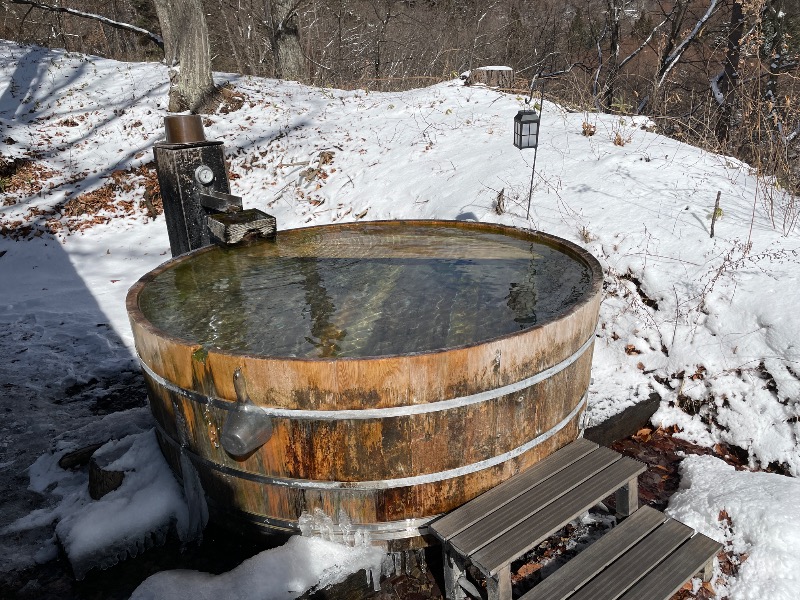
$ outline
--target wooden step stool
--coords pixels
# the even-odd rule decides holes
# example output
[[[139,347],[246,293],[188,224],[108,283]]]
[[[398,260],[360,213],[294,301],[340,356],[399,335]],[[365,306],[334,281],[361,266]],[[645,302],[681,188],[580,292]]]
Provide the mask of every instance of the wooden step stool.
[[[525,595],[523,600],[598,600],[667,599],[700,569],[709,567],[721,546],[687,527],[650,508],[638,509],[637,476],[646,470],[645,465],[584,439],[579,439],[525,471],[433,522],[428,529],[443,543],[446,595],[449,600],[463,600],[464,571],[470,562],[486,576],[488,600],[511,600],[510,564],[606,497],[616,492],[618,519],[636,514],[592,545]]]

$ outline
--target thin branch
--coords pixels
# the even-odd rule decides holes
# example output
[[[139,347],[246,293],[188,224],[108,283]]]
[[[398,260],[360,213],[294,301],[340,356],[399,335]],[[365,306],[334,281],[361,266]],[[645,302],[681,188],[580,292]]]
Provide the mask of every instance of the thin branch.
[[[136,26],[121,22],[115,21],[104,16],[64,7],[44,4],[33,0],[9,0],[15,4],[26,5],[48,11],[67,14],[98,21],[109,26],[143,35],[149,39],[163,50],[164,44],[162,37],[150,31]]]
[[[605,36],[607,30],[606,27],[596,41],[596,45],[598,54],[598,65],[593,82],[593,94],[595,101],[595,105],[599,112],[602,112],[602,106],[600,105],[599,94],[599,79],[603,66],[603,57],[601,43]]]
[[[543,73],[539,74],[539,78],[553,78],[570,73],[573,68],[577,67],[583,70],[584,72],[589,73],[593,71],[592,67],[587,66],[581,62],[576,62],[571,64],[567,67],[558,71],[554,71],[547,73]]]
[[[668,22],[674,12],[674,8],[659,24],[655,26],[648,36],[636,50],[635,50],[628,56],[620,62],[618,69],[620,70],[643,49],[647,46],[654,36],[662,26]]]
[[[705,24],[710,18],[716,10],[718,4],[718,0],[711,0],[709,7],[705,14],[698,21],[693,29],[679,45],[672,54],[666,58],[665,63],[659,78],[658,85],[661,86],[666,78],[674,67],[680,61],[682,55],[689,45],[697,36]]]
[[[334,69],[330,67],[324,65],[314,60],[308,56],[303,52],[302,54],[304,58],[313,64],[323,69],[331,72],[335,70]]]

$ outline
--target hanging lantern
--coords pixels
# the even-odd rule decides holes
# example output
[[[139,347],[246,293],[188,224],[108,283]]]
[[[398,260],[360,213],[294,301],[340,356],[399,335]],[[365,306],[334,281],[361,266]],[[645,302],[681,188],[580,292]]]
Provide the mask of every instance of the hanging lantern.
[[[537,148],[538,144],[538,139],[540,116],[538,112],[534,110],[520,110],[514,118],[514,145],[520,149],[527,148]]]

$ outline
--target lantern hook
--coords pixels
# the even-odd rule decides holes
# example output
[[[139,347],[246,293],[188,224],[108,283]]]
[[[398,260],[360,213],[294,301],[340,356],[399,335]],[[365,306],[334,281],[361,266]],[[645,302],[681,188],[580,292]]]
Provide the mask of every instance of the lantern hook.
[[[535,84],[541,73],[541,70],[533,75],[532,79],[530,84],[528,97],[523,101],[526,105],[530,104],[533,96]]]

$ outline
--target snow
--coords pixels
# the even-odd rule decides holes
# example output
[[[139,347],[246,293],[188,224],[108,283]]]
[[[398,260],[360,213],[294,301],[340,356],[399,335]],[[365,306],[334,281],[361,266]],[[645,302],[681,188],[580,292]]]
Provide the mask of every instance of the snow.
[[[647,119],[570,111],[544,100],[530,220],[525,218],[533,154],[512,146],[512,120],[525,98],[454,81],[396,94],[313,88],[290,82],[215,74],[247,98],[242,109],[206,118],[206,138],[223,140],[234,175],[230,188],[246,205],[275,215],[280,229],[355,220],[402,219],[454,219],[493,222],[543,230],[580,244],[600,260],[606,277],[589,392],[588,424],[596,424],[657,392],[663,400],[653,423],[680,426],[682,436],[701,445],[731,444],[748,452],[751,468],[778,466],[793,476],[800,474],[800,340],[798,238],[791,211],[772,210],[793,201],[779,186],[736,159],[709,153],[651,132]],[[16,240],[0,236],[0,410],[0,460],[7,482],[0,519],[0,550],[6,558],[0,571],[18,569],[55,555],[55,534],[75,556],[114,556],[139,549],[147,536],[184,523],[187,539],[204,512],[194,493],[191,512],[164,464],[153,459],[150,470],[138,461],[156,454],[146,410],[120,381],[136,381],[137,368],[125,306],[127,287],[170,256],[164,220],[140,210],[81,231]],[[138,167],[152,161],[152,144],[163,139],[168,69],[161,64],[125,63],[0,41],[0,150],[6,158],[40,153],[35,161],[51,171],[42,190],[27,195],[4,192],[0,204],[0,228],[20,219],[41,232],[51,215],[36,215],[107,183],[113,171]],[[743,597],[800,571],[800,560],[779,553],[780,515],[788,511],[785,498],[766,494],[758,499],[764,531],[748,541],[751,558],[727,585]],[[80,493],[86,474],[59,469],[58,457],[93,442],[126,446],[126,480],[160,492],[144,498],[128,485],[95,502]],[[701,476],[688,478],[686,497],[698,512],[708,500]],[[758,550],[772,557],[780,577],[747,567]],[[128,403],[132,409],[102,417],[109,395]],[[757,500],[741,484],[742,513],[748,521]],[[140,200],[143,188],[116,191],[117,202]],[[720,191],[722,214],[710,239],[711,214]],[[77,532],[83,518],[94,524],[85,539]],[[502,189],[506,210],[498,215],[494,204]],[[320,152],[333,152],[333,163],[319,165]],[[583,136],[583,123],[597,127],[593,136]],[[121,527],[138,510],[142,521]],[[308,175],[311,167],[324,170],[326,177]],[[743,521],[729,510],[736,529]]]
[[[172,526],[182,541],[195,540],[202,528],[199,523],[192,521],[182,490],[171,473],[161,453],[153,429],[104,444],[94,455],[114,454],[119,456],[107,464],[106,470],[124,472],[122,486],[93,501],[88,494],[88,475],[59,468],[58,463],[66,451],[42,455],[30,468],[30,489],[40,492],[48,491],[61,499],[55,506],[34,511],[10,525],[8,531],[20,531],[55,522],[55,533],[69,560],[76,577],[81,580],[89,569],[97,567],[106,568],[130,556],[134,556],[153,545],[163,543]],[[48,557],[52,555],[45,549],[40,556]]]
[[[194,571],[168,571],[155,574],[143,582],[133,593],[130,600],[159,600],[163,598],[171,598],[175,600],[215,600],[222,597],[231,600],[288,600],[299,596],[313,588],[319,589],[343,581],[349,574],[364,570],[368,573],[380,572],[385,552],[370,546],[350,547],[317,538],[294,536],[281,548],[264,551],[247,560],[231,571],[217,576]]]
[[[739,472],[721,460],[710,456],[689,456],[681,464],[682,478],[681,489],[671,498],[667,514],[722,543],[738,555],[746,556],[736,577],[726,587],[718,586],[716,590],[718,597],[728,597],[732,600],[796,600],[800,577],[798,552],[800,538],[800,480],[763,472]]]

